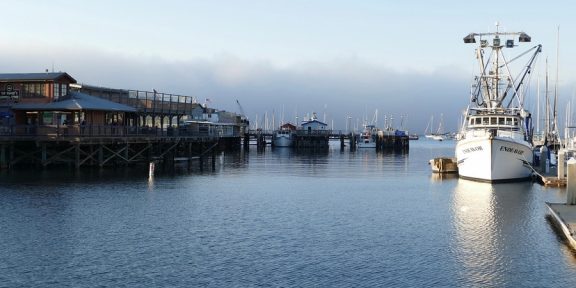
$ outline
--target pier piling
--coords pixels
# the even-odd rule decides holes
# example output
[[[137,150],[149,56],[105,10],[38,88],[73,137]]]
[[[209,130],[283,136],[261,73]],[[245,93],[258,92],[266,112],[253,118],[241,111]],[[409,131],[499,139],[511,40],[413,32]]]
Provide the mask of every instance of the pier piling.
[[[565,167],[565,154],[566,154],[565,150],[561,149],[560,149],[558,153],[557,173],[558,180],[560,180],[564,179],[566,174]]]
[[[566,163],[568,163],[568,167],[567,192],[567,200],[566,204],[569,205],[576,205],[576,159],[572,158]]]

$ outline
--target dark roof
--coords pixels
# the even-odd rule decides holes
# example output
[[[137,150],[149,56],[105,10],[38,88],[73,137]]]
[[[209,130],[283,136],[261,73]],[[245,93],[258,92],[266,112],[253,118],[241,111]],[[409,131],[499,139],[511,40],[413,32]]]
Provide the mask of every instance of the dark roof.
[[[76,83],[76,80],[66,73],[64,72],[52,72],[48,73],[8,73],[0,74],[0,82],[25,81],[49,81],[47,80],[55,81],[60,79],[64,77],[69,79],[70,83]]]
[[[305,121],[301,123],[302,126],[314,123],[317,123],[321,125],[322,126],[327,126],[327,124],[322,122],[315,119],[309,121]]]
[[[280,128],[295,130],[296,130],[297,127],[294,125],[290,123],[286,123],[280,126]]]
[[[47,111],[84,111],[88,110],[105,111],[130,112],[137,112],[136,108],[125,105],[82,93],[70,91],[67,96],[59,101],[48,103],[19,103],[12,106],[13,110]]]

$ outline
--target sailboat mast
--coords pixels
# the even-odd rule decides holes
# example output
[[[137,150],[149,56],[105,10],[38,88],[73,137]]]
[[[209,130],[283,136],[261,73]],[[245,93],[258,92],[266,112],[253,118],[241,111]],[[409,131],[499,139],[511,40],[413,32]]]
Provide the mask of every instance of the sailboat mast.
[[[557,28],[557,34],[556,65],[556,70],[555,89],[553,113],[554,113],[553,118],[554,124],[553,122],[555,134],[554,144],[560,144],[559,141],[559,137],[558,130],[559,132],[558,121],[557,108],[558,96],[558,92],[559,70],[559,25]]]
[[[549,91],[548,84],[548,58],[546,58],[546,67],[545,86],[545,98],[546,104],[545,111],[546,115],[545,120],[545,139],[546,141],[549,136],[550,128],[550,106],[548,92]]]

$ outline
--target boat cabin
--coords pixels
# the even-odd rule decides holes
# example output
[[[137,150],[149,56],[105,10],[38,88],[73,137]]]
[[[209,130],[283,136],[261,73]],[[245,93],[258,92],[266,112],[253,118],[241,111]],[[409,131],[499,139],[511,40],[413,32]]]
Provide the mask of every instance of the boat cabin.
[[[473,116],[469,116],[467,121],[468,127],[472,129],[476,128],[478,129],[493,128],[502,129],[517,130],[523,127],[519,124],[523,122],[521,120],[518,116],[508,115],[477,115]]]

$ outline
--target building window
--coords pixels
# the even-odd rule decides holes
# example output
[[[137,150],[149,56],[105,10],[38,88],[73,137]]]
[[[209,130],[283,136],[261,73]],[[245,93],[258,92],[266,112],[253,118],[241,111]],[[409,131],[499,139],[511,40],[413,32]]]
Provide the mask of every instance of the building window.
[[[29,83],[27,84],[23,84],[22,87],[22,92],[23,90],[22,97],[25,98],[38,98],[47,97],[47,95],[44,95],[45,91],[44,90],[44,84],[33,84]]]
[[[60,96],[60,91],[59,87],[61,85],[57,83],[53,83],[53,98],[54,100],[58,100]]]
[[[61,96],[66,96],[67,94],[67,88],[68,88],[67,84],[60,84],[61,86]]]

